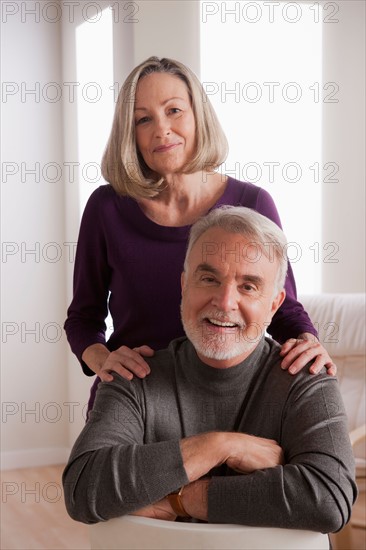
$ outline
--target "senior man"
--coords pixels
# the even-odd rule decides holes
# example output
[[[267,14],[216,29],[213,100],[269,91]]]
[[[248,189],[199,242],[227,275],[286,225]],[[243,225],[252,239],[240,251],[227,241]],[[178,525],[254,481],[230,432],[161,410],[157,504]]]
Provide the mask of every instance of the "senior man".
[[[87,523],[92,523],[131,513],[151,517],[174,520],[179,515],[212,522],[305,529],[328,533],[339,530],[348,520],[356,493],[353,458],[348,435],[346,418],[336,379],[322,373],[314,378],[305,368],[294,378],[281,369],[280,346],[265,336],[265,330],[286,295],[283,287],[287,265],[285,254],[286,241],[282,231],[272,221],[249,209],[238,206],[215,209],[192,227],[182,279],[182,319],[187,338],[180,338],[148,360],[152,373],[144,379],[135,378],[130,382],[114,373],[114,381],[100,384],[90,418],[75,444],[63,477],[67,510],[74,519]]]

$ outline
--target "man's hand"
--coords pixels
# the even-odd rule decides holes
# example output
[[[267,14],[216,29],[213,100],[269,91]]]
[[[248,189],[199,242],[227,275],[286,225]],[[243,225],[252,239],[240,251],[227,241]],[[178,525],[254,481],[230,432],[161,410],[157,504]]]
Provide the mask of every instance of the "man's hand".
[[[129,515],[141,516],[154,519],[158,519],[170,521],[175,521],[176,517],[177,517],[173,511],[169,502],[167,498],[164,499],[133,512]]]
[[[180,442],[183,461],[188,479],[192,482],[197,480],[208,474],[211,469],[225,463],[231,468],[242,473],[247,473],[252,472],[258,469],[271,468],[283,463],[283,451],[276,441],[250,435],[240,433],[224,432],[210,432],[186,438]]]
[[[204,478],[191,483],[184,487],[183,493],[181,499],[182,499],[182,503],[186,512],[194,518],[199,520],[208,521],[208,487],[210,482],[210,478]]]
[[[282,449],[276,441],[259,437],[243,434],[236,434],[230,433],[226,435],[230,436],[229,447],[229,453],[224,462],[232,469],[240,473],[250,473],[259,469],[271,468],[284,463],[284,458]]]
[[[225,463],[232,469],[240,473],[250,473],[259,469],[270,468],[284,463],[283,451],[276,441],[240,433],[220,432],[211,432],[187,438],[181,441],[181,446],[183,461],[190,483],[185,486],[182,495],[182,503],[188,514],[197,519],[207,520],[208,511],[207,498],[209,479],[203,477],[215,466]],[[170,521],[175,521],[176,517],[166,497],[158,502],[138,510],[132,514],[157,519],[162,519]]]
[[[328,353],[315,336],[309,333],[302,333],[297,339],[293,338],[286,341],[282,346],[280,354],[284,358],[281,364],[281,368],[289,370],[290,374],[296,374],[310,362],[315,359],[309,370],[310,373],[317,375],[324,366],[327,370],[327,374],[335,376],[337,371],[336,366],[331,359]]]
[[[143,378],[150,373],[150,368],[142,356],[151,357],[155,352],[149,346],[145,345],[131,349],[126,346],[122,346],[111,353],[103,344],[94,344],[86,348],[82,356],[83,361],[88,365],[88,367],[100,377],[102,381],[109,382],[113,380],[112,372],[116,372],[126,379],[131,380],[135,374],[138,378]]]
[[[208,485],[210,481],[207,477],[196,481],[185,486],[181,497],[184,508],[191,517],[207,521],[208,515]],[[177,517],[172,509],[167,497],[157,502],[131,513],[130,515],[139,516],[155,519],[159,519],[169,521],[175,521]]]

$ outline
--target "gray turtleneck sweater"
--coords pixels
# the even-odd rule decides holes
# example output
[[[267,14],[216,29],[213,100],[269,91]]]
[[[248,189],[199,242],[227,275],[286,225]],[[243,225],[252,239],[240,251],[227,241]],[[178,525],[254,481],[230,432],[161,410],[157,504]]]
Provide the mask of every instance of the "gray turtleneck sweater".
[[[353,456],[348,434],[346,417],[336,378],[324,374],[310,375],[306,367],[295,377],[280,368],[279,346],[271,339],[263,339],[247,359],[238,365],[224,370],[212,368],[200,361],[191,343],[184,337],[172,342],[167,350],[158,351],[150,360],[151,374],[144,379],[127,381],[115,373],[113,382],[100,384],[91,416],[74,446],[63,476],[66,505],[71,518],[87,523],[94,523],[126,514],[159,500],[188,482],[180,450],[179,439],[209,431],[237,431],[278,441],[285,453],[285,465],[256,471],[250,474],[240,475],[224,467],[213,470],[208,496],[208,522],[305,529],[323,532],[337,531],[348,521],[356,493]]]

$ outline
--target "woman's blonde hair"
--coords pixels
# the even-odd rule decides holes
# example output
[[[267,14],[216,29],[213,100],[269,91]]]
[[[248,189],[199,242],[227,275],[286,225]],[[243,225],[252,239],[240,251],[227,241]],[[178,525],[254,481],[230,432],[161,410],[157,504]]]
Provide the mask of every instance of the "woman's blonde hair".
[[[196,153],[183,169],[183,173],[193,173],[201,170],[212,171],[222,164],[226,158],[228,149],[227,141],[213,108],[201,84],[196,76],[188,67],[177,61],[166,58],[150,57],[134,69],[127,78],[119,94],[116,106],[111,133],[102,160],[102,174],[105,180],[110,183],[118,194],[130,196],[137,199],[155,197],[164,187],[164,179],[158,174],[151,171],[144,161],[136,146],[134,115],[135,95],[138,82],[144,77],[153,73],[167,73],[179,78],[186,84],[195,119],[196,131]]]

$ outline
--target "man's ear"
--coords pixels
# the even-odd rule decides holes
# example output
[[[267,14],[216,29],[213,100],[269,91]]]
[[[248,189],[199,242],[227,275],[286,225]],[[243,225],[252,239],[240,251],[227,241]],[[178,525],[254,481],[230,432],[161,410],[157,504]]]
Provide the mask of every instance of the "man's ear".
[[[283,288],[275,297],[272,302],[271,312],[272,316],[273,316],[280,307],[285,299],[286,293],[285,289]]]
[[[181,290],[185,289],[184,288],[185,282],[185,273],[184,270],[181,274]]]

